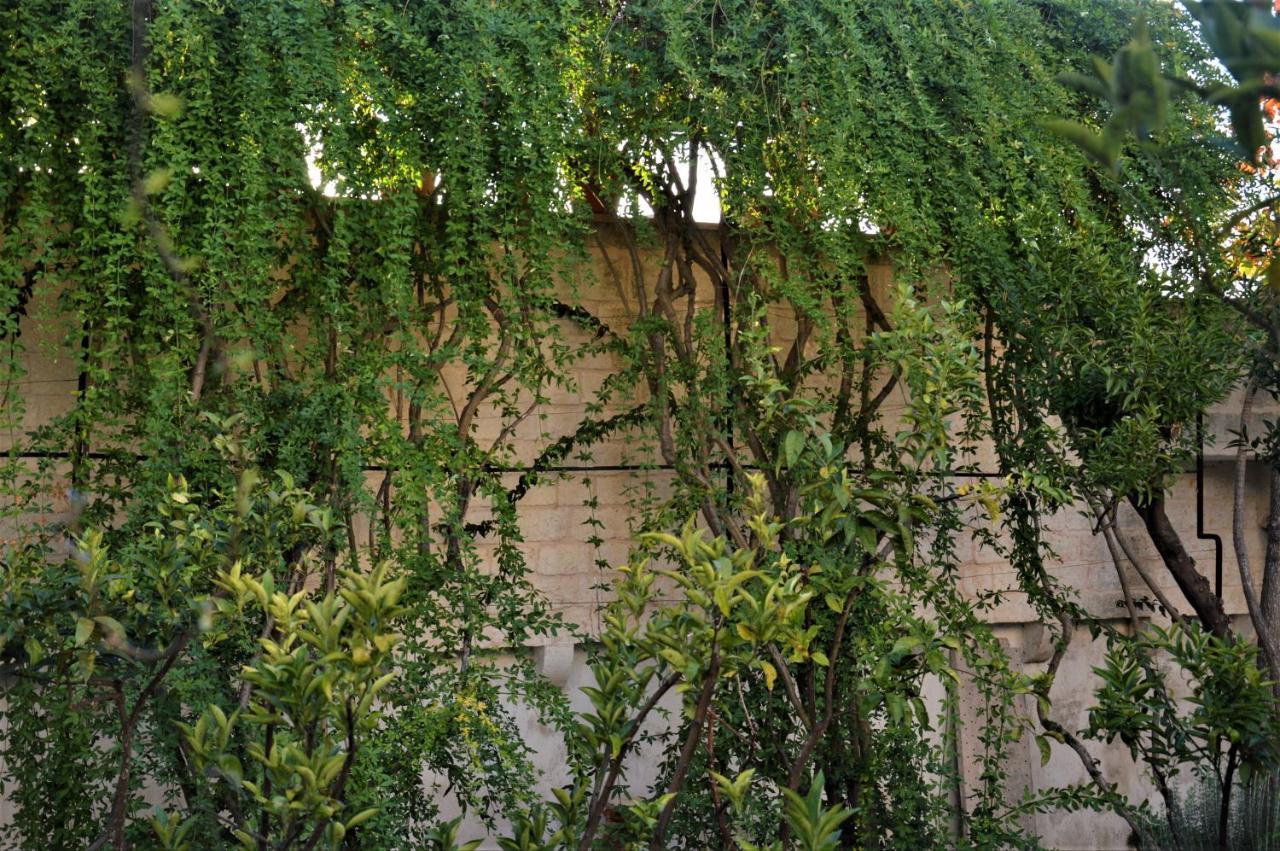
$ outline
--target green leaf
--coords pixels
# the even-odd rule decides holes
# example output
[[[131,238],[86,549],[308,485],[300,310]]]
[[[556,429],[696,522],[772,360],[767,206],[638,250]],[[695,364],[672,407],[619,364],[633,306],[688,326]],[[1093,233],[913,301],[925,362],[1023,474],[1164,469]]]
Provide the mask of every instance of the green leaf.
[[[151,113],[164,118],[174,118],[180,116],[182,111],[182,100],[171,93],[156,92],[151,94],[148,103]]]
[[[93,633],[95,625],[92,619],[82,617],[77,619],[75,631],[75,646],[82,646],[89,640]]]
[[[101,627],[108,641],[114,644],[123,644],[127,639],[127,634],[125,629],[121,623],[115,619],[109,616],[95,616],[93,619],[96,624]]]
[[[1113,170],[1117,166],[1119,151],[1119,143],[1096,132],[1075,121],[1054,119],[1044,123],[1047,129],[1073,143],[1091,158]]]
[[[150,195],[158,193],[164,190],[170,183],[172,179],[172,170],[167,168],[161,168],[153,171],[147,175],[143,182],[142,187],[144,194]],[[175,501],[182,502],[188,501],[184,499],[178,499],[178,495],[174,494]]]
[[[1042,767],[1048,765],[1051,757],[1051,746],[1048,740],[1044,736],[1036,735],[1035,740],[1040,753],[1041,763]]]
[[[896,640],[892,647],[889,655],[892,662],[896,664],[906,657],[913,654],[923,646],[923,642],[919,637],[912,635],[907,635]]]
[[[804,435],[798,431],[792,430],[787,432],[784,439],[784,458],[788,468],[794,467],[799,457],[804,445],[805,439]]]
[[[902,695],[895,693],[890,693],[885,696],[886,707],[890,721],[895,725],[901,724],[903,720],[906,707],[906,702]]]
[[[777,669],[770,663],[760,659],[757,664],[763,673],[765,678],[766,689],[772,692],[777,676]]]

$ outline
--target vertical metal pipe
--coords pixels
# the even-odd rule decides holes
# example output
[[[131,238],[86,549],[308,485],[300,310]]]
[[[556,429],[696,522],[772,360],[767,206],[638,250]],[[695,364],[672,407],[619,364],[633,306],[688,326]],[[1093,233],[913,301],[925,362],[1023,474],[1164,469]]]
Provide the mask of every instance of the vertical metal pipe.
[[[1204,532],[1204,500],[1205,486],[1204,471],[1205,465],[1204,452],[1203,411],[1197,415],[1196,428],[1197,453],[1196,460],[1196,540],[1211,540],[1215,545],[1215,565],[1214,584],[1215,594],[1221,601],[1223,582],[1223,542],[1219,535]]]

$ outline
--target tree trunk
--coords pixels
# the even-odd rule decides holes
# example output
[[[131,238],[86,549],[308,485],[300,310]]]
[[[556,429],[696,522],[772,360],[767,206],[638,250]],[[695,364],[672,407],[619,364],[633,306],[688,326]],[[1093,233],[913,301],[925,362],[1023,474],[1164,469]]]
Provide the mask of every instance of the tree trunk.
[[[1132,495],[1130,501],[1140,517],[1164,563],[1204,627],[1217,636],[1226,637],[1231,632],[1228,618],[1209,581],[1197,570],[1195,561],[1185,549],[1178,534],[1170,522],[1165,509],[1165,495],[1160,491],[1144,504]]]
[[[1247,544],[1246,513],[1247,478],[1250,444],[1243,438],[1250,416],[1256,385],[1251,383],[1247,389],[1240,416],[1242,438],[1237,446],[1233,494],[1233,541],[1241,583],[1241,589],[1246,601],[1250,619],[1255,629],[1257,642],[1268,670],[1274,672],[1280,659],[1280,650],[1276,642],[1277,637],[1272,624],[1265,616],[1259,600],[1251,567]]]
[[[1280,624],[1280,466],[1272,465],[1269,470],[1270,484],[1270,495],[1268,517],[1266,525],[1266,549],[1262,582],[1261,607],[1264,619],[1269,624]]]

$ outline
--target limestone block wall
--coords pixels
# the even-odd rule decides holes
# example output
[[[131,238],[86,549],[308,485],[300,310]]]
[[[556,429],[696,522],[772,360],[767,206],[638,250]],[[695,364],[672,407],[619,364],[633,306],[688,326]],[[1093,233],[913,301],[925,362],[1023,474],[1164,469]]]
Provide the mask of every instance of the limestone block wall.
[[[544,477],[519,503],[524,554],[536,584],[555,608],[589,635],[599,630],[598,608],[606,598],[611,572],[597,566],[625,563],[633,529],[635,492],[646,485],[662,494],[673,474],[664,468],[636,469],[634,464],[655,460],[643,451],[643,441],[609,440],[592,448],[588,457],[565,460],[556,475]],[[41,293],[33,302],[23,326],[25,376],[20,381],[26,410],[0,434],[0,451],[21,445],[26,434],[74,408],[78,384],[75,359],[68,347],[76,332],[58,312],[55,294]],[[989,614],[1014,659],[1031,672],[1043,667],[1046,656],[1043,636],[1009,566],[998,554],[966,537],[958,539],[961,588],[972,594],[1005,589],[1004,601]],[[1065,510],[1049,521],[1049,538],[1058,556],[1051,570],[1077,592],[1081,604],[1096,614],[1122,619],[1120,580],[1106,546],[1079,509]],[[1207,451],[1203,499],[1206,506],[1206,532],[1223,536],[1223,597],[1228,613],[1240,617],[1246,611],[1230,540],[1233,451],[1226,448],[1230,431],[1238,428],[1239,399],[1228,399],[1209,414],[1206,431],[1217,440]],[[634,270],[616,238],[603,230],[594,251],[595,276],[577,285],[574,300],[615,330],[623,331],[636,316],[638,293],[644,293],[660,257],[645,258],[643,268]],[[587,414],[594,394],[616,366],[601,354],[582,361],[575,371],[577,389],[552,388],[534,416],[511,436],[515,458],[528,464],[551,441],[574,432]],[[1103,646],[1078,633],[1054,687],[1054,717],[1068,727],[1084,727],[1094,679],[1091,669],[1100,662]],[[1079,813],[1037,816],[1033,826],[1051,848],[1122,848],[1128,831],[1118,818]],[[1029,741],[1009,770],[1014,782],[1036,791],[1086,779],[1076,755],[1055,744],[1049,762],[1043,766]],[[1197,537],[1195,474],[1189,470],[1179,477],[1168,503],[1169,517],[1203,572],[1213,578],[1214,543]],[[588,681],[584,653],[561,640],[540,653],[547,671],[573,692]],[[1151,795],[1151,788],[1123,750],[1090,745],[1109,776],[1131,795]],[[1130,509],[1120,511],[1121,527],[1172,601],[1184,602]],[[1267,483],[1260,468],[1250,472],[1247,528],[1256,563],[1261,564]],[[528,716],[521,720],[540,753],[548,788],[555,783],[564,760],[563,744]],[[504,425],[499,411],[481,411],[475,433],[480,441],[497,439]],[[869,270],[872,288],[884,296],[892,284],[892,268],[882,263]],[[790,314],[778,308],[770,313],[781,340],[794,333]],[[904,406],[900,390],[887,400],[883,413],[891,420]],[[1280,412],[1259,400],[1254,417],[1274,420]],[[53,515],[66,509],[64,492],[54,490],[49,509]],[[972,776],[963,765],[974,757],[961,738],[962,779]],[[1127,567],[1130,586],[1142,592],[1142,580]],[[483,519],[484,507],[477,505],[467,520]],[[702,305],[712,304],[709,288],[697,296]],[[594,534],[603,540],[597,547],[586,541]],[[378,473],[370,472],[371,486],[376,487]]]

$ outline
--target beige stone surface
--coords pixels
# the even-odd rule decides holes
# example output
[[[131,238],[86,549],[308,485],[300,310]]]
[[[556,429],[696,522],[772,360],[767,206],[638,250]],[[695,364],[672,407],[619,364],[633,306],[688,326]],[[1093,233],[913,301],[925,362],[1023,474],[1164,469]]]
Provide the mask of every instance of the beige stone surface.
[[[586,460],[571,458],[565,463],[584,468],[545,478],[519,503],[521,546],[538,586],[555,610],[590,633],[600,630],[598,609],[609,593],[598,586],[616,576],[612,569],[626,562],[635,523],[634,501],[647,481],[660,497],[668,488],[672,473],[662,470],[639,472],[591,468],[651,461],[641,442],[614,440],[592,447]],[[0,434],[0,451],[21,443],[24,433],[72,410],[76,396],[75,332],[59,314],[52,295],[34,303],[23,328],[23,413],[18,427]],[[1064,510],[1049,522],[1049,539],[1058,556],[1049,566],[1053,574],[1072,587],[1085,608],[1105,617],[1120,617],[1121,585],[1107,549],[1080,510]],[[1008,564],[996,550],[962,535],[956,539],[961,587],[968,594],[1009,591],[989,618],[1009,632],[1011,656],[1032,671],[1043,662],[1036,632],[1022,627],[1038,623]],[[546,401],[509,438],[513,460],[528,464],[553,440],[573,432],[586,414],[587,405],[615,366],[601,354],[584,360],[575,372],[576,388],[549,388]],[[1238,428],[1239,398],[1231,398],[1213,409],[1206,427],[1218,440],[1208,454],[1205,501],[1210,532],[1223,536],[1224,601],[1231,614],[1245,611],[1238,572],[1230,542],[1231,452],[1225,451],[1229,429]],[[596,283],[581,288],[579,302],[620,332],[637,317],[638,289],[615,235],[601,231]],[[1054,716],[1069,727],[1084,725],[1093,682],[1092,667],[1100,662],[1101,645],[1078,632],[1054,688]],[[1127,832],[1120,820],[1094,814],[1039,816],[1034,825],[1051,848],[1120,848]],[[1057,744],[1044,767],[1029,740],[1009,767],[1013,794],[1076,782],[1084,777],[1077,758]],[[1179,477],[1167,506],[1174,525],[1205,574],[1212,576],[1213,552],[1210,542],[1197,540],[1195,476],[1189,471]],[[1120,528],[1173,601],[1184,603],[1130,508],[1120,514]],[[1141,796],[1151,794],[1142,773],[1120,749],[1089,745],[1126,794]],[[1262,471],[1254,470],[1249,481],[1249,516],[1246,526],[1254,559],[1261,562],[1266,501]],[[524,715],[525,729],[548,771],[544,785],[554,785],[564,760],[563,743]],[[474,435],[484,443],[505,436],[499,411],[481,410]],[[581,649],[560,675],[571,692],[589,679]],[[892,269],[881,264],[870,269],[872,288],[885,298],[892,287]],[[790,339],[795,320],[786,310],[770,311],[777,339]],[[962,775],[972,783],[972,725],[961,740]],[[50,518],[66,511],[64,494],[53,493],[47,509]],[[886,403],[886,417],[895,418],[905,403],[900,391]],[[1280,406],[1260,403],[1255,420],[1276,418]],[[1130,586],[1146,596],[1137,573],[1125,567]],[[446,370],[446,381],[461,390],[466,376]],[[466,519],[483,520],[488,510],[477,502]],[[961,712],[976,712],[971,694],[961,700]],[[368,534],[367,517],[356,521],[359,540]],[[375,491],[382,474],[369,473],[369,484]],[[598,548],[585,542],[594,534],[603,539]],[[710,288],[698,299],[709,305]],[[979,457],[991,464],[989,449]]]

